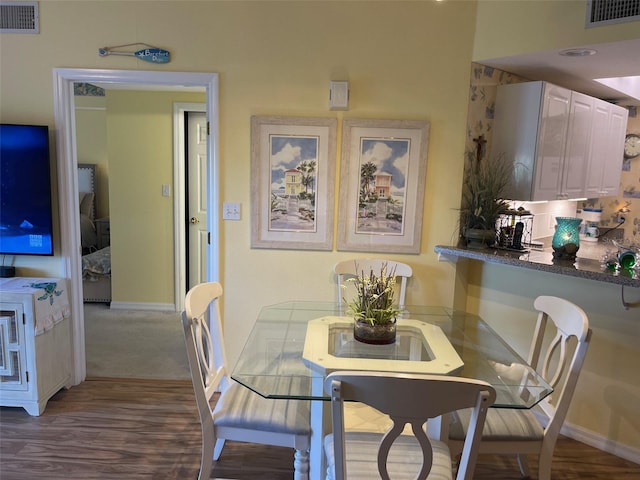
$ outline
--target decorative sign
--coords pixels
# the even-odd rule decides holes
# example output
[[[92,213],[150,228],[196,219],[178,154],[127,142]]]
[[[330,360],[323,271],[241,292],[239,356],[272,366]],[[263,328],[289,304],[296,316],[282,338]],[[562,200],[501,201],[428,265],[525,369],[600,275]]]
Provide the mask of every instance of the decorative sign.
[[[157,48],[152,48],[148,49],[137,50],[134,54],[137,58],[150,62],[155,63],[168,63],[170,59],[170,53],[169,51]]]
[[[126,56],[133,56],[142,60],[153,63],[169,63],[170,59],[170,51],[144,44],[135,43],[134,44],[130,44],[111,47],[104,47],[99,49],[99,56],[117,55]],[[133,52],[121,51],[113,50],[119,48],[134,46],[135,45],[143,45],[147,47]]]

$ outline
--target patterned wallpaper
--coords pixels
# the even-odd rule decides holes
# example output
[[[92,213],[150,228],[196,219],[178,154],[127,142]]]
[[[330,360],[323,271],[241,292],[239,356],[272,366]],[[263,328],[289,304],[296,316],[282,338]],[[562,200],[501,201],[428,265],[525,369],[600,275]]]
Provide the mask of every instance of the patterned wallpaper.
[[[105,97],[105,91],[103,88],[87,83],[76,82],[74,85],[74,96],[96,96]]]
[[[477,139],[482,135],[486,141],[482,152],[490,152],[496,93],[498,85],[527,81],[527,79],[496,69],[478,64],[472,64],[471,68],[470,95],[465,150],[465,169],[470,156],[475,156],[477,149]],[[578,207],[597,207],[603,209],[601,225],[604,229],[614,227],[613,221],[621,208],[630,210],[624,214],[626,221],[618,230],[623,230],[616,237],[624,236],[625,242],[640,244],[640,157],[629,161],[624,162],[621,178],[621,187],[618,197],[605,197],[579,202]],[[640,120],[634,108],[631,110],[627,128],[628,133],[640,133]]]
[[[473,140],[483,136],[487,142],[484,147],[484,152],[490,152],[495,103],[498,85],[523,82],[525,79],[503,71],[477,64],[472,64],[471,69],[470,96],[468,111],[468,119],[465,150],[465,158],[468,163],[469,157],[476,155],[477,142]]]
[[[621,187],[618,197],[604,197],[597,199],[591,199],[584,203],[584,206],[590,206],[603,209],[601,227],[612,228],[617,224],[615,221],[619,211],[624,208],[625,223],[620,227],[624,232],[625,243],[634,243],[640,246],[640,157],[623,161],[621,177]],[[635,111],[630,111],[627,127],[627,133],[635,133],[640,134],[640,118]]]

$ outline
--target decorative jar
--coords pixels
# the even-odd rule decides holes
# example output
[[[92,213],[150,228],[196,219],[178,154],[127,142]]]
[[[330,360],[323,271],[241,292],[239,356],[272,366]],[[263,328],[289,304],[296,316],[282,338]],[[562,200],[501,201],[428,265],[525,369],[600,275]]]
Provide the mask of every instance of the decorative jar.
[[[575,258],[577,252],[580,246],[579,229],[582,219],[573,217],[556,217],[556,229],[552,239],[553,256],[557,258]]]
[[[379,274],[372,271],[366,273],[358,270],[357,263],[355,269],[357,276],[346,281],[354,283],[357,294],[355,299],[348,304],[348,312],[354,319],[354,339],[364,343],[383,345],[394,343],[396,338],[396,321],[399,311],[394,302],[396,279],[395,270],[388,272],[386,263],[384,263]]]
[[[353,332],[355,340],[365,343],[377,345],[383,345],[395,343],[396,338],[396,328],[397,322],[394,318],[392,322],[381,324],[372,324],[365,320],[356,319],[354,322],[354,328]]]

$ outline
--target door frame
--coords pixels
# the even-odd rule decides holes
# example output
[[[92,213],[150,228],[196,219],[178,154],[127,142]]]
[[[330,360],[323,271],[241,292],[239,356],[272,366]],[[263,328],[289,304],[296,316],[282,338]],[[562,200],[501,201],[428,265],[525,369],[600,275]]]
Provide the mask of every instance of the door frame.
[[[174,257],[175,280],[174,284],[175,290],[175,301],[176,309],[180,310],[184,309],[184,295],[187,289],[188,280],[186,274],[187,259],[186,254],[188,246],[186,240],[186,229],[184,221],[187,215],[185,196],[185,188],[187,180],[185,167],[186,163],[185,148],[187,141],[184,134],[185,130],[185,112],[206,112],[206,105],[201,103],[193,103],[175,102],[173,111],[174,133],[174,224],[178,228],[174,228],[174,243],[176,250]],[[208,196],[209,188],[206,190]]]
[[[77,169],[77,153],[75,119],[74,83],[79,82],[130,85],[132,90],[144,86],[152,86],[159,90],[204,88],[206,95],[206,111],[210,134],[207,141],[207,210],[207,227],[211,235],[207,261],[207,276],[209,281],[219,281],[219,252],[217,240],[219,236],[219,193],[218,120],[218,73],[172,72],[53,68],[53,92],[56,141],[61,262],[62,277],[68,279],[72,326],[72,340],[71,379],[74,386],[86,379],[86,368],[84,320],[82,289],[80,229]]]

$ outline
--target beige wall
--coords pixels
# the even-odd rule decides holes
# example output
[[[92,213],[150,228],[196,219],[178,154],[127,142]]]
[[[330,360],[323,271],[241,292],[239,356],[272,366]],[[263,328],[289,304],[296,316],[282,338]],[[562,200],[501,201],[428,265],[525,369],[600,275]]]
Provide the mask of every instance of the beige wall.
[[[640,443],[640,383],[637,368],[640,357],[640,333],[638,323],[638,309],[624,310],[621,301],[621,287],[588,280],[561,276],[506,266],[469,262],[467,308],[478,313],[485,318],[523,354],[528,350],[528,343],[536,318],[532,310],[533,300],[539,295],[556,295],[575,302],[587,312],[593,332],[592,341],[567,420],[571,424],[572,435],[603,448],[607,446],[637,460]],[[637,289],[626,288],[627,300],[640,301]],[[604,445],[604,437],[614,443]]]
[[[174,2],[56,2],[40,3],[40,35],[3,35],[0,45],[2,119],[53,124],[52,68],[61,67],[196,71],[212,71],[220,73],[220,147],[221,171],[220,200],[242,202],[243,220],[221,224],[221,279],[225,286],[226,322],[235,324],[229,347],[231,361],[235,358],[261,305],[293,298],[333,300],[336,296],[331,268],[336,261],[357,255],[347,252],[300,252],[250,249],[250,137],[249,120],[251,115],[280,115],[427,120],[431,122],[421,254],[392,256],[413,264],[416,277],[408,292],[408,301],[451,304],[453,271],[437,261],[432,246],[451,241],[456,222],[455,209],[459,203],[469,74],[476,8],[475,2]],[[136,41],[154,43],[172,51],[171,63],[157,66],[124,56],[98,57],[98,48]],[[351,92],[349,112],[328,111],[328,84],[331,79],[349,79]],[[48,259],[17,258],[20,274],[59,275],[63,260],[58,256]]]
[[[40,35],[3,35],[0,44],[0,120],[53,124],[52,68],[59,67],[219,72],[220,76],[220,116],[221,200],[242,202],[243,219],[238,222],[224,222],[221,227],[221,279],[225,287],[224,303],[231,361],[235,359],[261,305],[292,299],[335,299],[335,287],[331,269],[336,261],[356,256],[346,252],[299,252],[250,249],[250,142],[249,119],[251,115],[308,115],[344,118],[418,119],[431,121],[421,255],[392,255],[413,265],[415,277],[408,291],[408,303],[453,304],[456,269],[437,260],[432,247],[453,242],[460,196],[471,60],[575,45],[595,36],[605,41],[628,38],[631,27],[614,28],[585,34],[579,26],[575,2],[480,2],[476,34],[476,2],[384,2],[186,2],[86,2],[40,2]],[[579,386],[578,404],[570,415],[571,423],[638,449],[638,427],[629,422],[620,404],[624,398],[616,386],[638,396],[638,384],[628,366],[613,363],[613,353],[638,337],[637,311],[622,312],[617,288],[511,269],[473,265],[468,306],[490,317],[508,311],[499,329],[519,343],[529,332],[532,299],[543,287],[579,301],[587,295],[600,340],[588,359],[588,369]],[[137,41],[151,43],[172,51],[171,64],[153,65],[125,56],[98,57],[98,48]],[[20,275],[57,275],[63,270],[60,255],[48,259],[19,257],[15,262]],[[349,112],[329,112],[327,106],[329,80],[350,80],[351,96]],[[628,365],[638,364],[639,352],[629,346]],[[591,376],[604,383],[592,388]],[[607,362],[598,362],[603,349]],[[614,426],[611,418],[623,418]]]

